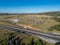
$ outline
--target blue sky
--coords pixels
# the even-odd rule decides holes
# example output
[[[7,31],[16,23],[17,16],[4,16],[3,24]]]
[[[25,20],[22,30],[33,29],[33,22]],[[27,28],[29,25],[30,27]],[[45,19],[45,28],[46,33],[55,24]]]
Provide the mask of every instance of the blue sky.
[[[60,0],[0,0],[0,13],[38,13],[42,12],[55,11],[60,11]]]

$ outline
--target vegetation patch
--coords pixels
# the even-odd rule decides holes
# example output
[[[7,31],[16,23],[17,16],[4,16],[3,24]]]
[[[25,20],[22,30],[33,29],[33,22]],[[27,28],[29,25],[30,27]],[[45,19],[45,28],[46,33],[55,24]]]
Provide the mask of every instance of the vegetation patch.
[[[55,18],[56,21],[60,22],[60,18]]]
[[[55,25],[50,27],[49,29],[48,27],[48,30],[52,30],[50,31],[55,30],[56,30],[60,31],[60,23],[59,25]]]

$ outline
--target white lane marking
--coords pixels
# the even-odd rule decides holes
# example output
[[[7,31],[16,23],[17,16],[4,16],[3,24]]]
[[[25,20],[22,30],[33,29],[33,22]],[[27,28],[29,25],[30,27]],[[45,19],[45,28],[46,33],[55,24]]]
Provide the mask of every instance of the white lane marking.
[[[37,36],[40,38],[50,43],[56,43],[60,41],[58,41],[53,39],[41,37],[42,36]]]

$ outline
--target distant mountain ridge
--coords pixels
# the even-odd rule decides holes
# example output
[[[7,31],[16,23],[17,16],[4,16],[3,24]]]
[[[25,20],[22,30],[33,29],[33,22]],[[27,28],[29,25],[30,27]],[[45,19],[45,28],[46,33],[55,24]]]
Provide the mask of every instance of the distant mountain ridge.
[[[0,13],[0,15],[49,15],[54,16],[55,15],[60,16],[60,11],[52,11],[54,12],[50,12],[38,13]]]
[[[40,13],[42,14],[54,16],[55,15],[60,16],[60,11],[52,11],[54,12],[50,12]]]

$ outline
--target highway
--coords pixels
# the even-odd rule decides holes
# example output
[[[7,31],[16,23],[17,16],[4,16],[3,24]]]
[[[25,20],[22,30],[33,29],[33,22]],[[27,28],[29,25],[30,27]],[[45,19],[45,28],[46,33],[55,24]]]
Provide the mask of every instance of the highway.
[[[0,28],[8,29],[12,31],[21,32],[26,34],[33,35],[42,39],[43,40],[44,40],[50,43],[56,43],[60,42],[60,35],[58,34],[49,33],[45,33],[40,31],[30,29],[26,29],[22,27],[19,27],[19,28],[15,26],[10,26],[0,25]]]

